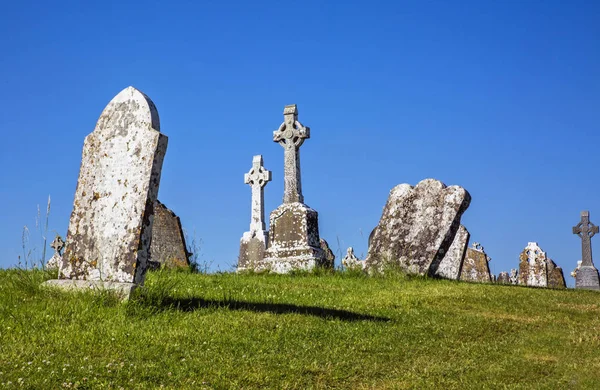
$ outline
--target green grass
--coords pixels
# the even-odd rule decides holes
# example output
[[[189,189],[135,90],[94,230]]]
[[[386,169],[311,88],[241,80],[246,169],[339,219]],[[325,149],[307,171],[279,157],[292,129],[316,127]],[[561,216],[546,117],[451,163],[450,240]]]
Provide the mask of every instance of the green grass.
[[[227,274],[205,275],[171,272],[149,273],[145,288],[138,290],[132,300],[122,303],[112,294],[70,293],[39,287],[39,283],[51,276],[41,271],[0,270],[0,388],[56,389],[61,388],[115,389],[188,388],[272,388],[276,389],[341,388],[345,389],[460,388],[528,388],[560,389],[567,388],[600,389],[600,293],[583,291],[534,289],[510,286],[471,284],[402,276],[370,277],[342,273],[307,275],[243,275]]]

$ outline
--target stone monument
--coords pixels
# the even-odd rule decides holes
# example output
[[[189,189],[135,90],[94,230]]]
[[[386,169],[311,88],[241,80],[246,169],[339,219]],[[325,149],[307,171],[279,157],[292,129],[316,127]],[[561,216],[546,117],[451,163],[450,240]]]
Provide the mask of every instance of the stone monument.
[[[352,247],[347,248],[347,253],[345,257],[341,261],[344,268],[348,269],[357,270],[363,270],[365,266],[365,262],[360,260],[355,256],[354,251]]]
[[[250,185],[252,193],[251,206],[251,215],[250,230],[244,233],[240,241],[240,248],[237,269],[239,271],[257,269],[264,258],[264,253],[268,245],[268,231],[266,230],[264,214],[264,188],[271,179],[271,172],[265,169],[263,165],[263,159],[261,155],[257,155],[253,157],[253,165],[249,172],[244,175],[244,183]]]
[[[54,253],[47,263],[46,266],[47,269],[58,269],[62,261],[62,251],[65,247],[65,243],[61,236],[57,234],[50,246],[54,249]]]
[[[589,221],[589,211],[583,211],[581,214],[581,220],[573,229],[573,234],[577,234],[582,240],[582,255],[581,266],[577,268],[576,277],[575,289],[587,289],[600,290],[600,280],[598,272],[593,263],[592,257],[591,238],[599,232],[599,228]]]
[[[420,182],[414,187],[408,184],[400,184],[391,190],[378,225],[373,231],[366,260],[366,266],[369,271],[383,271],[388,266],[398,267],[408,273],[435,276],[438,272],[440,264],[449,250],[459,229],[461,216],[470,204],[471,197],[464,188],[457,186],[448,187],[438,180],[427,179]],[[447,267],[454,276],[457,272],[456,260],[452,260],[453,267]],[[457,250],[462,244],[462,240],[457,244]]]
[[[462,225],[460,225],[456,233],[448,251],[445,254],[436,271],[435,275],[445,278],[455,280],[459,280],[468,245],[470,234],[466,228]]]
[[[284,108],[284,120],[279,129],[273,132],[273,140],[281,145],[284,149],[284,191],[283,204],[273,211],[270,216],[269,246],[265,254],[265,258],[261,264],[260,268],[267,269],[277,273],[286,273],[292,270],[308,270],[318,266],[326,265],[325,255],[321,248],[318,225],[318,212],[305,205],[302,193],[300,163],[300,148],[306,138],[310,138],[310,128],[302,125],[298,120],[298,113],[296,105],[289,105]]]
[[[490,257],[486,254],[482,245],[476,242],[472,244],[472,248],[468,248],[466,252],[459,280],[472,282],[487,283],[493,282],[489,268],[489,261],[491,261]]]
[[[147,268],[152,235],[154,204],[157,198],[163,160],[167,146],[167,137],[161,134],[159,118],[155,105],[148,97],[133,87],[128,87],[115,96],[101,114],[94,131],[85,138],[81,165],[62,263],[59,270],[59,279],[47,283],[67,288],[79,287],[90,288],[109,288],[117,290],[127,297],[135,285],[143,284]]]
[[[529,242],[527,246],[520,255],[519,272],[519,285],[538,287],[547,287],[547,255],[539,246],[536,242]]]
[[[185,237],[180,218],[171,210],[167,208],[164,204],[157,200],[154,205],[154,216],[150,254],[150,259],[153,264],[152,268],[158,268],[162,267],[171,268],[185,268],[189,267],[189,258],[192,254],[187,249]]]
[[[501,271],[496,279],[496,283],[499,284],[510,284],[510,281],[508,272],[504,271],[502,273]]]

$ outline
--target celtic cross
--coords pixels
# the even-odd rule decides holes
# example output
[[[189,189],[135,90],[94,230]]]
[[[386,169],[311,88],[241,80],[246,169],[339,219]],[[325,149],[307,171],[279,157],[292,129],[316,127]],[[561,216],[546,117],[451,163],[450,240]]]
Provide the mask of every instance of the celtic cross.
[[[284,120],[279,129],[273,132],[273,138],[274,142],[278,142],[284,149],[284,196],[283,203],[289,203],[298,202],[303,203],[304,199],[302,193],[301,183],[300,160],[299,148],[303,143],[305,139],[310,138],[310,128],[302,125],[298,120],[298,113],[296,105],[287,105],[284,109]]]
[[[591,239],[595,234],[599,232],[599,228],[595,225],[589,221],[589,211],[581,211],[581,220],[573,229],[573,234],[577,234],[582,240],[582,266],[593,266],[592,260]]]
[[[55,238],[52,242],[50,246],[54,249],[55,253],[58,253],[58,255],[61,255],[61,251],[62,251],[65,245],[65,243],[63,239],[58,235],[57,234]]]
[[[262,155],[257,155],[253,157],[253,165],[249,172],[244,175],[244,183],[250,185],[252,190],[252,210],[250,228],[251,232],[262,230],[265,230],[264,213],[264,187],[271,179],[271,172],[267,170],[263,167],[263,162]]]

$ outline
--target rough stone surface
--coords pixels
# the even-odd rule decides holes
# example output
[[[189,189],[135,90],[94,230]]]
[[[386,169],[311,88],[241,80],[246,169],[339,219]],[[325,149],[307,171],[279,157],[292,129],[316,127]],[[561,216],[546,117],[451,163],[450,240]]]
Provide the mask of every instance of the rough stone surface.
[[[244,175],[244,183],[250,185],[252,190],[251,207],[251,217],[250,230],[244,233],[240,241],[240,248],[237,269],[239,271],[256,269],[264,258],[266,249],[268,246],[268,231],[266,231],[264,212],[264,188],[271,179],[271,172],[265,169],[263,165],[263,159],[261,155],[257,155],[253,157],[253,165],[249,172]]]
[[[192,254],[187,251],[185,238],[180,219],[174,212],[167,208],[164,204],[157,200],[154,205],[154,216],[150,256],[151,261],[155,262],[167,268],[185,268],[189,267],[189,256]]]
[[[300,159],[299,148],[310,135],[310,129],[302,125],[298,120],[298,113],[296,105],[289,105],[284,108],[284,121],[278,129],[273,134],[273,140],[281,145],[284,149],[284,203],[270,214],[269,246],[265,254],[265,259],[260,263],[259,269],[266,269],[279,273],[286,273],[292,270],[308,270],[318,266],[327,266],[328,263],[320,243],[318,224],[318,213],[303,203],[304,199],[302,194],[300,168]]]
[[[327,241],[325,239],[321,238],[320,239],[320,247],[323,251],[324,256],[323,261],[323,265],[328,268],[334,268],[335,256],[333,252],[330,248]]]
[[[65,279],[135,283],[140,284],[144,281],[151,244],[154,202],[157,198],[163,160],[167,145],[167,137],[161,134],[158,113],[153,102],[141,92],[132,87],[128,87],[119,93],[107,106],[102,113],[93,132],[87,136],[84,143],[81,167],[67,237],[67,245],[59,272],[59,279]]]
[[[478,243],[473,243],[472,248],[467,248],[459,280],[471,282],[488,283],[492,282],[491,274],[489,268],[489,263],[490,259],[485,252],[483,247]]]
[[[585,289],[600,290],[600,278],[597,270],[593,263],[592,255],[591,238],[599,232],[599,228],[589,221],[589,211],[583,211],[581,214],[581,221],[573,229],[573,234],[577,234],[582,240],[582,261],[576,273],[576,281],[575,288],[580,289]]]
[[[54,249],[54,253],[47,263],[46,266],[47,269],[58,269],[62,261],[62,251],[65,247],[65,243],[63,239],[57,234],[50,246]]]
[[[562,268],[557,266],[555,262],[551,259],[548,259],[547,268],[547,276],[548,282],[547,287],[556,289],[561,288],[566,288],[566,285]]]
[[[378,225],[375,229],[368,251],[366,266],[369,270],[382,271],[387,265],[397,266],[409,273],[435,275],[440,263],[449,249],[460,226],[460,218],[469,205],[471,198],[466,190],[458,186],[446,187],[442,182],[432,179],[425,179],[413,187],[407,184],[401,184],[392,188]]]
[[[49,280],[43,283],[43,285],[60,288],[64,290],[77,290],[88,289],[100,292],[106,290],[115,291],[122,299],[127,300],[133,291],[138,285],[134,283],[116,282],[106,282],[94,280],[88,280],[64,279],[60,280],[54,279],[56,280]]]
[[[517,285],[519,281],[518,276],[519,278],[519,274],[517,269],[511,269],[510,273],[509,280],[512,285]]]
[[[496,283],[499,284],[510,284],[510,281],[508,272],[502,271],[504,272],[500,272],[496,280]]]
[[[547,272],[547,266],[548,260],[545,252],[540,248],[536,242],[529,242],[527,246],[520,255],[518,283],[520,285],[536,287],[547,287],[548,283]]]
[[[458,280],[460,276],[463,262],[468,246],[470,235],[467,229],[462,225],[460,225],[449,249],[440,263],[437,269],[436,274],[437,276],[449,279]]]
[[[352,247],[347,248],[347,252],[346,256],[342,259],[342,266],[348,269],[359,269],[361,270],[365,268],[365,262],[360,260],[355,256],[354,251]]]

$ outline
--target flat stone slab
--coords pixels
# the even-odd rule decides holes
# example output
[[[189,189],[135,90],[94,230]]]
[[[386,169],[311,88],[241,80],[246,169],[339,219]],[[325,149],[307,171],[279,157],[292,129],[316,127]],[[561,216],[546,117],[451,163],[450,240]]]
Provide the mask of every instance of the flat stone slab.
[[[114,291],[125,300],[129,299],[133,291],[138,285],[134,283],[120,282],[110,282],[90,280],[82,280],[54,279],[52,280],[48,280],[42,284],[46,286],[55,287],[68,291],[86,290],[102,291],[107,290]]]

